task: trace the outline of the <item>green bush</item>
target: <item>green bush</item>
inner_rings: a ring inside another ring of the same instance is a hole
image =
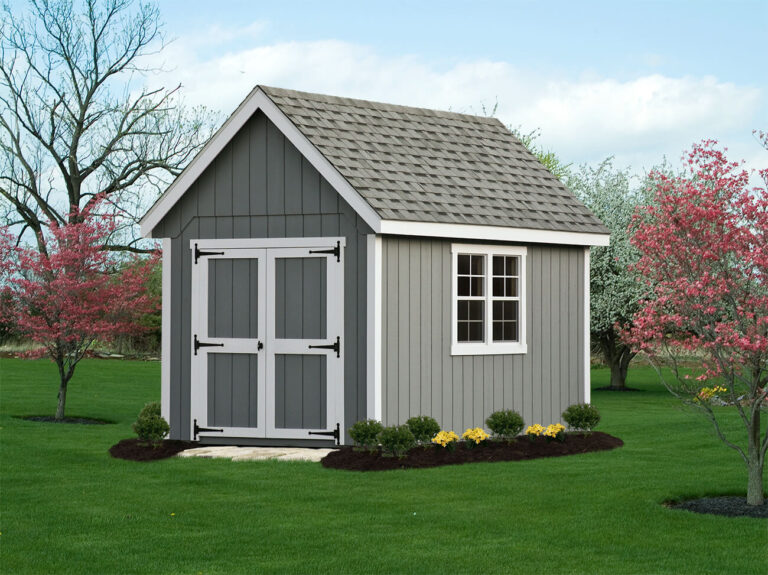
[[[440,431],[440,427],[437,421],[433,418],[429,416],[416,416],[409,418],[406,422],[406,424],[411,431],[417,441],[421,443],[429,443],[434,436]]]
[[[492,413],[486,420],[486,424],[496,437],[507,439],[511,439],[517,436],[522,430],[524,426],[524,420],[518,412],[511,410],[501,410]]]
[[[571,429],[589,431],[593,430],[598,424],[600,420],[600,415],[598,409],[590,404],[575,404],[568,407],[562,414],[563,420],[568,424]]]
[[[403,457],[409,450],[415,446],[416,442],[415,438],[408,425],[402,425],[398,426],[390,426],[382,429],[378,437],[384,451],[398,457]]]
[[[161,407],[159,402],[152,402],[145,405],[139,414],[137,420],[133,423],[132,427],[134,431],[138,436],[140,440],[147,442],[153,445],[157,445],[169,433],[169,425],[161,415]]]
[[[378,436],[383,428],[382,424],[378,421],[373,419],[358,421],[349,428],[349,433],[356,446],[366,449],[375,450],[378,445]]]

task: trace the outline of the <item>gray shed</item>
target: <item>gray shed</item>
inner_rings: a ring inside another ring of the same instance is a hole
[[[349,442],[346,430],[357,420],[372,418],[397,425],[414,415],[432,415],[446,430],[482,426],[492,410],[517,409],[528,423],[555,423],[566,406],[589,400],[589,246],[608,244],[609,231],[496,119],[257,86],[142,219],[142,234],[163,240],[162,408],[173,438],[232,444],[318,446]]]

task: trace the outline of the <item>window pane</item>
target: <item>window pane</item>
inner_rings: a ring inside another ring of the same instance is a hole
[[[493,296],[498,297],[504,297],[504,279],[500,278],[494,277],[492,281],[493,281]]]
[[[469,340],[469,323],[465,322],[459,322],[458,325],[457,340],[461,342],[465,342]]]
[[[504,322],[504,341],[518,341],[517,330],[517,322]]]
[[[471,275],[484,275],[484,256],[480,255],[475,256],[471,256]]]
[[[484,339],[483,334],[483,330],[484,322],[473,322],[469,324],[469,341],[476,342],[482,342]]]
[[[493,321],[493,341],[501,341],[503,334],[503,322]]]
[[[504,256],[493,256],[493,276],[500,276],[504,275]]]
[[[517,301],[504,301],[504,310],[503,319],[506,321],[512,321],[518,319],[518,315],[517,311],[518,303]]]
[[[469,320],[469,301],[463,300],[458,300],[458,320]]]
[[[470,256],[461,254],[457,256],[458,263],[458,274],[463,275],[468,275],[470,268]]]
[[[518,278],[508,278],[505,280],[506,286],[506,297],[518,297]]]
[[[470,277],[458,277],[458,296],[470,296]]]
[[[473,300],[468,302],[469,304],[469,319],[477,321],[484,321],[484,303],[486,302]]]
[[[506,275],[513,276],[518,276],[518,257],[506,257]]]
[[[471,290],[471,296],[484,296],[484,277],[478,277],[470,276]]]

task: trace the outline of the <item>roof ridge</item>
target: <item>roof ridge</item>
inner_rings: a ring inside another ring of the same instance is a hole
[[[418,114],[469,119],[475,121],[481,121],[485,123],[497,123],[507,128],[496,116],[484,116],[431,108],[416,107],[371,100],[338,96],[276,87],[259,84],[255,88],[261,88],[266,94],[287,97],[301,97],[308,100],[357,106],[372,107],[385,110],[403,112],[407,111]]]

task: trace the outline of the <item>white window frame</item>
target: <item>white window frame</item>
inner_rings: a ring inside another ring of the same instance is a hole
[[[527,248],[523,246],[489,245],[474,244],[452,244],[451,249],[452,262],[451,283],[451,355],[482,355],[523,354],[527,353],[526,332],[526,319],[527,301],[526,292],[527,270],[526,262],[527,258]],[[458,342],[458,292],[457,288],[458,266],[458,254],[479,255],[485,255],[484,271],[485,275],[485,341],[481,343],[477,342]],[[492,259],[493,255],[504,256],[518,256],[520,264],[519,273],[519,341],[513,342],[494,342],[492,338],[492,304],[494,299],[492,293]]]

